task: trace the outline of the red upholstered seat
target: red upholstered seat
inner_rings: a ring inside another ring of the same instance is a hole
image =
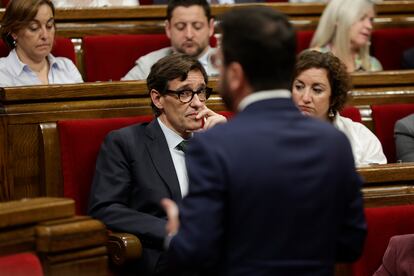
[[[135,65],[135,61],[140,57],[153,51],[170,46],[170,42],[168,38],[165,34],[138,34],[136,35],[113,35],[91,36],[87,36],[83,38],[84,58],[84,62],[87,81],[93,82],[100,81],[120,80]],[[216,46],[216,38],[213,36],[210,41],[210,45]]]
[[[390,238],[395,235],[398,235],[414,233],[414,205],[402,205],[404,206],[399,206],[375,208],[366,208],[365,211],[368,228],[368,235],[364,247],[362,257],[357,262],[352,265],[352,276],[365,276],[372,275],[382,263],[382,258],[388,244]]]
[[[298,54],[304,50],[308,49],[310,47],[310,43],[313,37],[315,31],[313,30],[301,30],[303,31],[298,31],[296,32],[297,44],[296,51]]]
[[[31,253],[20,253],[18,254],[2,256],[0,258],[0,275],[5,276],[28,276],[26,275],[35,276],[42,276],[43,274],[42,268],[39,260],[37,256]]]
[[[57,57],[65,57],[71,59],[76,65],[76,57],[75,53],[74,46],[71,40],[67,38],[60,37],[55,39],[55,44],[52,50],[52,54]],[[0,41],[0,57],[5,57],[9,54],[9,50],[5,43],[1,40]]]
[[[396,157],[394,135],[394,126],[396,121],[414,112],[414,104],[389,104],[385,105],[371,105],[372,112],[372,116],[374,125],[375,133],[382,145],[384,153],[387,157],[388,163],[396,162]]]
[[[361,123],[362,121],[361,115],[359,109],[353,106],[346,106],[340,113],[340,115],[344,117],[350,118],[352,121]]]
[[[84,58],[85,70],[87,80],[92,82],[99,81],[119,80],[135,65],[135,61],[140,57],[148,53],[161,48],[169,46],[170,42],[168,38],[165,34],[141,34],[137,35],[113,35],[91,36],[87,36],[83,38]]]
[[[153,117],[149,115],[143,116],[120,118],[98,119],[66,120],[58,121],[58,127],[60,142],[61,158],[64,187],[64,196],[75,199],[76,205],[76,210],[77,214],[86,214],[89,199],[90,189],[95,171],[95,167],[96,159],[105,136],[112,130],[136,123],[146,122],[150,121]]]
[[[372,55],[379,59],[385,71],[386,70],[396,70],[401,69],[402,57],[404,50],[414,47],[414,28],[394,28],[390,29],[384,29],[374,30],[372,36],[371,40],[372,44]]]

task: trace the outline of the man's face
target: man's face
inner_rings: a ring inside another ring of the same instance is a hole
[[[210,38],[213,34],[214,30],[214,20],[212,19],[209,21],[204,12],[203,7],[194,4],[193,6],[185,7],[180,6],[175,8],[172,13],[171,21],[166,21],[166,35],[171,39],[171,44],[175,51],[189,55],[197,58],[206,52]]]
[[[190,133],[202,127],[203,125],[202,119],[196,120],[196,115],[206,107],[205,102],[201,102],[197,94],[195,94],[190,102],[186,103],[182,103],[179,99],[177,95],[173,93],[169,93],[165,95],[160,95],[157,91],[153,90],[151,96],[154,103],[161,111],[160,120],[168,127],[184,138],[189,137]],[[180,91],[187,90],[198,91],[206,86],[203,75],[199,70],[193,70],[188,73],[188,78],[182,82],[179,78],[169,81],[168,86],[168,90],[173,91]]]

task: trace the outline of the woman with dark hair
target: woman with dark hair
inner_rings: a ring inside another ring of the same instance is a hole
[[[304,115],[312,116],[331,123],[348,137],[352,147],[356,166],[367,164],[376,163],[383,164],[387,162],[380,143],[376,136],[366,127],[360,123],[354,122],[348,118],[343,117],[338,113],[344,106],[347,100],[347,94],[351,87],[350,78],[346,70],[346,66],[336,57],[330,53],[323,53],[316,51],[304,51],[298,58],[295,69],[292,90],[292,96],[293,100]]]
[[[83,82],[82,78],[78,70],[71,60],[61,57],[54,57],[51,53],[55,37],[55,27],[54,16],[55,10],[53,4],[50,0],[14,0],[9,2],[2,20],[0,31],[3,40],[11,50],[8,56],[0,59],[0,87],[11,86],[45,84],[53,84],[74,83]]]

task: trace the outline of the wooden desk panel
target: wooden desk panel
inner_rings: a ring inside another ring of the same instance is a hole
[[[43,145],[40,138],[43,130],[40,125],[54,124],[57,120],[83,118],[99,118],[122,117],[151,114],[150,100],[147,94],[145,82],[141,81],[133,81],[129,82],[111,82],[23,87],[13,87],[0,89],[0,148],[0,178],[2,182],[0,188],[0,201],[30,197],[62,194],[60,188],[51,186],[55,182],[50,182],[46,186],[43,172],[45,168],[42,150]],[[363,118],[366,125],[370,126],[371,121],[368,104],[414,102],[414,71],[398,72],[391,71],[374,74],[358,74],[353,77],[355,88],[351,93],[350,103],[367,111]],[[207,105],[215,111],[226,110],[218,94],[213,94]],[[209,85],[217,91],[217,78],[212,78]],[[60,178],[57,173],[55,179]],[[394,93],[398,90],[402,93]]]

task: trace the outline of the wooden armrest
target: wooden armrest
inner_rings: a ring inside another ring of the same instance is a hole
[[[142,250],[142,245],[139,239],[135,235],[127,233],[110,233],[108,240],[107,247],[110,259],[115,265],[120,266],[127,262],[141,258]]]

